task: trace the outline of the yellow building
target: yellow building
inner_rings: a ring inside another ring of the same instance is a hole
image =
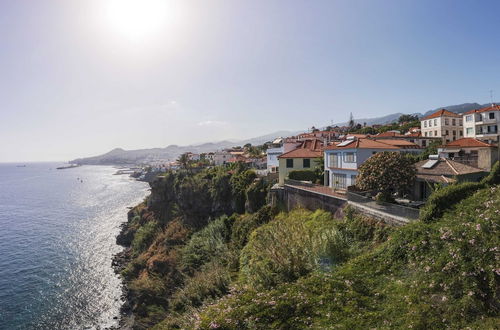
[[[316,167],[324,165],[317,163],[318,158],[322,157],[322,148],[323,144],[321,140],[317,139],[310,139],[302,141],[301,143],[297,148],[279,156],[279,184],[283,185],[285,180],[290,172],[296,170],[314,170]]]

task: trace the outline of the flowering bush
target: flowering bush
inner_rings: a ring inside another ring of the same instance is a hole
[[[394,192],[403,193],[408,191],[415,181],[416,170],[410,159],[401,154],[393,152],[381,152],[372,156],[363,163],[359,168],[356,186],[362,190],[378,190],[386,192]]]

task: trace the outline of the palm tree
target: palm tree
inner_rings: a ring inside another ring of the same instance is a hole
[[[181,154],[177,161],[178,161],[182,169],[188,169],[190,164],[190,160],[188,154],[186,153],[182,153],[184,154]]]

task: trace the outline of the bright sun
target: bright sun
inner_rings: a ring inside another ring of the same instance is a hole
[[[172,2],[168,0],[106,0],[104,11],[106,21],[115,32],[133,41],[143,41],[161,33],[171,24],[174,19]]]

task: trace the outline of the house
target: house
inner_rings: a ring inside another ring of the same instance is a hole
[[[210,164],[214,164],[215,160],[215,154],[214,152],[210,152],[205,154],[205,158]]]
[[[299,145],[294,149],[284,153],[278,157],[279,161],[279,184],[283,185],[285,179],[292,170],[312,170],[322,164],[316,164],[317,160],[322,157],[323,153],[322,149],[323,147],[323,142],[319,139],[308,139],[306,140],[300,141]]]
[[[500,159],[499,150],[497,146],[485,142],[478,139],[465,137],[449,143],[445,145],[438,147],[438,153],[440,157],[445,158],[471,166],[479,168],[488,171],[490,171],[494,163]]]
[[[414,165],[417,173],[412,195],[412,199],[417,200],[426,200],[435,188],[436,185],[448,185],[452,183],[468,181],[474,182],[479,180],[488,174],[487,172],[481,169],[464,164],[445,158],[441,158],[435,155],[426,160],[418,162]]]
[[[425,148],[430,145],[431,142],[436,140],[442,142],[442,139],[439,137],[423,137],[420,131],[420,128],[413,128],[412,130],[404,134],[400,134],[393,131],[389,131],[375,135],[373,138],[378,140],[387,139],[400,139],[408,141],[417,144],[420,148]]]
[[[442,138],[444,144],[458,139],[463,137],[463,128],[462,115],[457,114],[444,109],[441,109],[421,119],[421,131],[424,137],[438,137]]]
[[[232,154],[224,150],[220,151],[215,152],[213,157],[214,159],[214,165],[217,165],[215,166],[226,164],[233,156]]]
[[[266,151],[267,157],[266,161],[267,163],[267,168],[270,173],[275,173],[279,171],[279,161],[278,157],[284,153],[288,152],[298,147],[301,143],[298,138],[293,137],[283,138],[280,137],[274,140]]]
[[[491,106],[466,112],[463,116],[464,126],[464,136],[467,137],[476,138],[490,143],[499,141],[500,119],[500,105],[492,104]]]
[[[359,166],[365,162],[370,157],[378,152],[388,151],[391,152],[420,152],[421,150],[418,145],[404,140],[377,140],[365,138],[359,139],[351,139],[332,145],[325,147],[324,152],[325,184],[331,188],[346,189],[348,186],[355,185]]]

